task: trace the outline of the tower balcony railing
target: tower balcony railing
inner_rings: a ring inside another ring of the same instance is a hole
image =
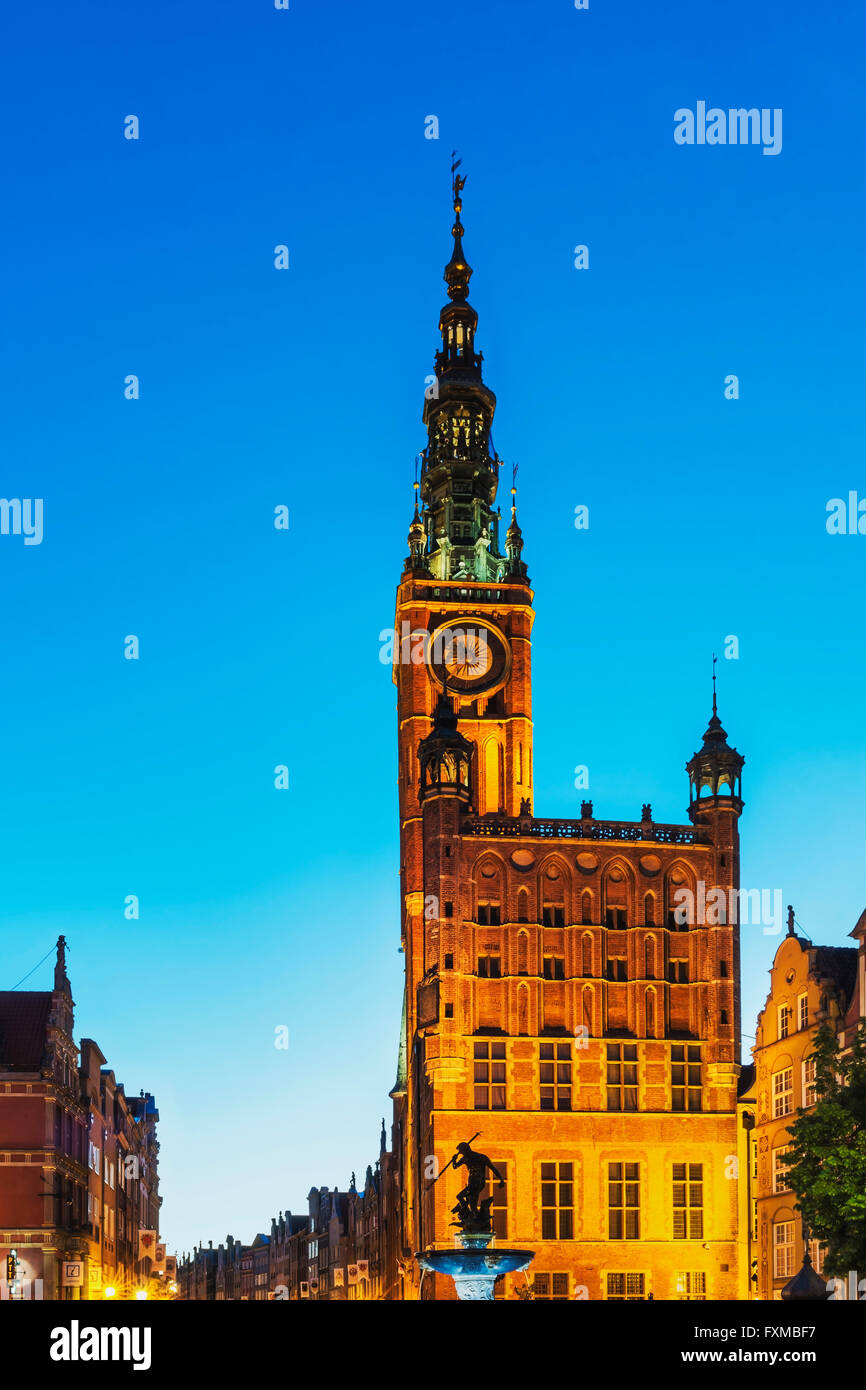
[[[462,831],[468,835],[509,838],[568,839],[590,841],[649,842],[680,845],[701,845],[710,843],[709,831],[704,827],[650,822],[633,822],[527,818],[489,815],[484,817],[470,816],[463,821]]]
[[[435,353],[435,363],[437,374],[451,371],[455,368],[461,368],[473,375],[481,373],[483,362],[483,354],[469,350],[457,345],[452,345]]]

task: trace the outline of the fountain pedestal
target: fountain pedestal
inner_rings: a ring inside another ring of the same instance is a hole
[[[495,1280],[502,1274],[528,1269],[535,1252],[495,1247],[489,1248],[494,1238],[493,1233],[483,1234],[461,1232],[455,1237],[458,1243],[455,1249],[421,1252],[416,1257],[419,1266],[426,1271],[448,1274],[453,1278],[459,1300],[464,1301],[493,1301]]]

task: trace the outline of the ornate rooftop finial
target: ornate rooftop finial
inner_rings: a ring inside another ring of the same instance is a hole
[[[448,288],[449,298],[456,302],[466,302],[472,270],[465,259],[462,244],[463,227],[460,216],[462,209],[462,191],[467,180],[456,173],[463,161],[456,158],[456,151],[452,151],[452,191],[455,219],[452,229],[454,244],[450,261],[446,266],[444,275]]]
[[[716,688],[716,669],[717,657],[714,653],[712,658],[713,664],[712,672],[713,692],[713,715],[717,715]]]
[[[521,557],[523,546],[522,532],[516,517],[516,478],[519,465],[515,463],[513,467],[511,521],[506,534],[505,550],[506,554],[506,563],[505,572],[508,576],[525,577],[527,573],[526,565],[522,562]]]
[[[66,971],[66,942],[65,935],[60,935],[57,941],[57,952],[54,976],[54,991],[71,992],[69,980]]]

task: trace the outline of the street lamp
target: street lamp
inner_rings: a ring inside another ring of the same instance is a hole
[[[140,1301],[148,1299],[148,1292],[144,1289],[140,1289],[135,1291],[135,1299]]]
[[[114,1298],[116,1294],[116,1291],[114,1287],[109,1285],[104,1288],[103,1294],[104,1298],[109,1299]]]

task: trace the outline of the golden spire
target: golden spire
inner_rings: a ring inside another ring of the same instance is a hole
[[[452,229],[454,244],[450,261],[446,266],[444,275],[448,288],[448,295],[454,302],[466,302],[472,269],[465,260],[462,244],[463,227],[460,216],[462,209],[462,192],[466,179],[456,173],[463,161],[456,158],[456,151],[452,151],[452,191],[455,219]]]

